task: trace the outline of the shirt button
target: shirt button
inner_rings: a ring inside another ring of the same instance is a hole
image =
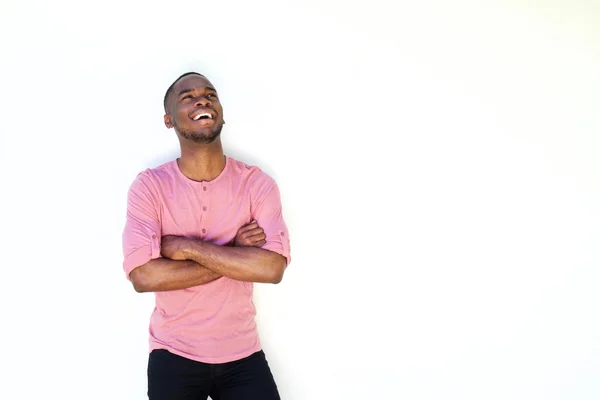
[[[208,210],[207,209],[206,205],[205,207],[204,205],[202,209],[204,210],[202,211],[204,211]]]
[[[284,232],[281,232],[280,234],[281,236],[285,236]]]
[[[203,234],[206,233],[206,229],[202,229],[202,232]]]
[[[205,185],[203,188],[204,191],[207,191],[207,187]]]

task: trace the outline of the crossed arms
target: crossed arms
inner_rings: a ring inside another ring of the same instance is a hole
[[[161,246],[161,258],[154,259],[132,270],[129,276],[136,292],[153,292],[183,289],[204,284],[224,276],[237,280],[254,282],[271,283],[280,283],[287,264],[286,258],[278,253],[260,248],[265,242],[265,236],[263,231],[254,220],[249,224],[239,229],[234,240],[234,246],[222,246],[207,242],[175,236],[163,236]]]

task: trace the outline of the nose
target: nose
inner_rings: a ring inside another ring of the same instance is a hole
[[[211,104],[210,100],[205,97],[206,96],[201,95],[199,96],[198,96],[195,103],[195,107],[205,107]]]

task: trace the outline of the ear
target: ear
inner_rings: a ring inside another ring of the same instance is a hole
[[[164,116],[164,122],[165,126],[169,129],[174,127],[173,126],[170,115],[166,114]]]

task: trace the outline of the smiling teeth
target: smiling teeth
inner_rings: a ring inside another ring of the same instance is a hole
[[[212,115],[208,113],[202,113],[198,115],[193,119],[196,121],[200,119],[200,118],[205,116],[212,119]]]

